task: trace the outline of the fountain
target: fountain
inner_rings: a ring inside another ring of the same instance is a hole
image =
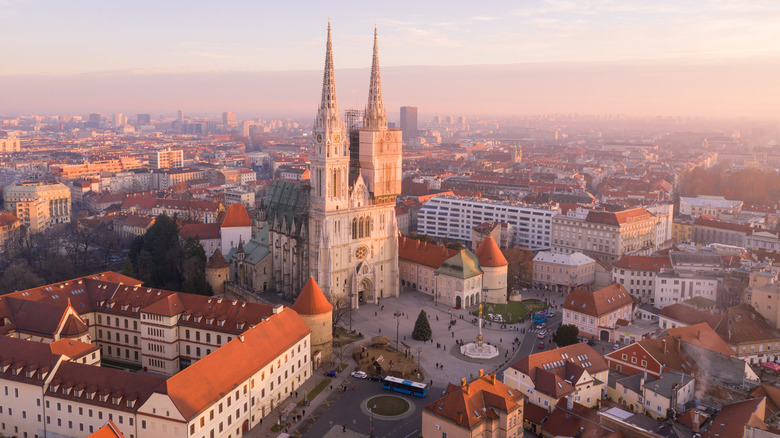
[[[499,354],[498,348],[492,345],[485,343],[482,333],[482,327],[483,323],[482,314],[482,304],[480,304],[479,309],[478,323],[479,327],[479,333],[476,338],[476,342],[463,345],[460,348],[460,352],[467,357],[477,359],[491,359],[497,357]]]

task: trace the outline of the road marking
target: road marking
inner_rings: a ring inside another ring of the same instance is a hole
[[[417,434],[417,430],[415,430],[415,431],[405,437],[406,438],[413,437],[411,436],[416,436]]]

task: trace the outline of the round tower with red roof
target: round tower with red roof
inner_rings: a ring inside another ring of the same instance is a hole
[[[313,277],[310,277],[304,286],[295,302],[290,308],[296,311],[304,322],[311,329],[311,343],[312,359],[316,361],[316,355],[319,350],[320,358],[323,362],[329,362],[331,358],[332,344],[332,315],[333,307],[327,299]],[[315,367],[319,365],[315,361]]]
[[[224,293],[224,283],[229,280],[229,265],[223,256],[219,248],[217,248],[209,259],[206,265],[205,270],[206,281],[210,284],[214,295],[219,295]]]
[[[507,303],[507,286],[508,264],[506,259],[495,241],[492,237],[486,237],[475,253],[478,259],[480,268],[483,272],[483,283],[482,287],[486,294],[486,301],[492,303]]]

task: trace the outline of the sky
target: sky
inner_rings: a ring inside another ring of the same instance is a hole
[[[378,27],[384,94],[387,106],[418,105],[421,115],[450,111],[459,114],[514,115],[555,112],[566,113],[780,117],[780,1],[703,0],[699,1],[565,0],[337,2],[225,1],[106,1],[0,0],[0,109],[1,113],[38,112],[146,112],[173,113],[180,107],[191,113],[233,110],[250,117],[266,115],[312,116],[318,99],[328,18],[332,21],[337,84],[343,107],[366,100],[374,24]]]

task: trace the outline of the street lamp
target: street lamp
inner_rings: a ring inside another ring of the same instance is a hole
[[[374,428],[373,424],[374,416],[374,409],[376,408],[376,404],[372,404],[374,405],[368,410],[371,412],[371,424],[370,437],[374,437]]]
[[[396,341],[397,347],[397,351],[401,352],[400,351],[399,344],[399,333],[400,317],[402,316],[400,312],[395,312],[394,315],[395,319],[396,317],[397,325]]]
[[[352,331],[352,317],[353,297],[353,292],[350,288],[349,295],[349,327],[351,333]]]

